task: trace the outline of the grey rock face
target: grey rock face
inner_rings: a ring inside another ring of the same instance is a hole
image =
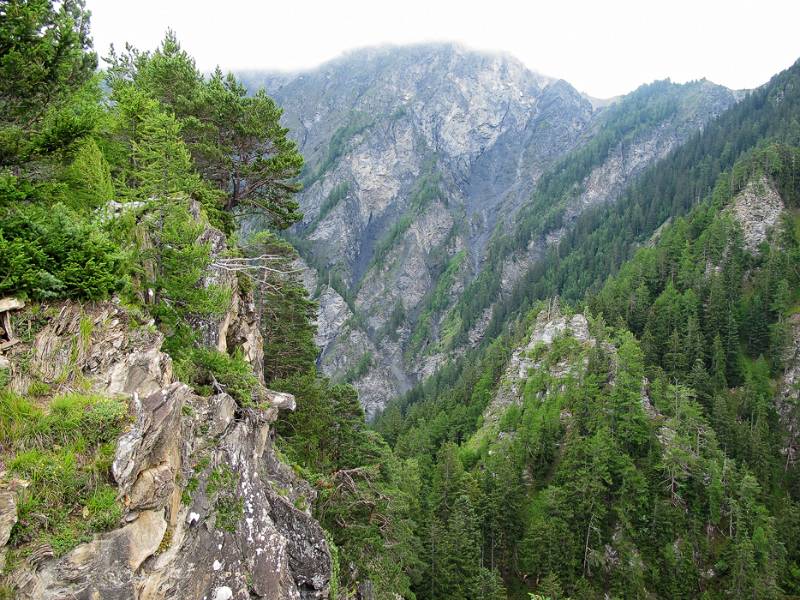
[[[766,177],[763,176],[756,180],[751,180],[745,187],[734,199],[729,209],[742,229],[745,249],[751,253],[756,253],[760,245],[766,241],[770,232],[779,222],[785,206],[780,196],[772,184]]]
[[[448,329],[447,314],[466,285],[484,268],[487,245],[496,228],[509,231],[543,174],[602,131],[602,118],[608,108],[581,95],[566,82],[539,76],[508,55],[477,53],[450,44],[361,50],[309,72],[279,76],[244,74],[250,87],[263,85],[285,110],[284,123],[296,138],[307,163],[300,203],[306,217],[293,233],[304,240],[307,262],[326,277],[337,274],[336,291],[321,286],[318,342],[322,348],[321,369],[340,380],[357,365],[366,352],[372,353],[372,366],[354,382],[370,415],[462,349],[441,350]],[[559,241],[580,213],[592,205],[615,200],[635,176],[668,153],[736,100],[730,91],[705,81],[677,88],[677,109],[660,121],[642,128],[610,151],[608,158],[588,175],[568,207],[564,226],[509,258],[503,269],[504,290],[509,291],[549,246]],[[482,319],[468,336],[471,345],[480,341],[489,319]],[[457,269],[451,263],[463,251],[466,257]]]

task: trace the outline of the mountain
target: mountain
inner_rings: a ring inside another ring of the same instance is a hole
[[[737,100],[737,94],[703,80],[679,86],[665,81],[644,87],[608,105],[590,100],[564,81],[538,75],[508,55],[478,53],[449,43],[404,47],[387,47],[354,52],[312,71],[290,75],[242,74],[249,87],[263,85],[284,109],[283,124],[289,128],[306,160],[300,204],[305,218],[292,229],[292,240],[311,269],[306,283],[320,304],[318,343],[322,349],[319,366],[332,377],[354,383],[369,416],[437,368],[450,355],[482,336],[478,322],[466,339],[453,343],[455,323],[451,311],[465,288],[485,269],[493,237],[513,226],[522,207],[530,205],[533,194],[552,173],[563,173],[565,164],[579,165],[569,182],[582,190],[569,206],[571,219],[590,206],[615,199],[634,176],[681,144]],[[503,266],[503,286],[508,288],[548,245],[536,244],[510,258]],[[536,217],[543,219],[559,198],[551,198]],[[569,226],[551,235],[550,244]]]
[[[0,228],[0,598],[274,598],[278,600],[488,600],[628,598],[800,598],[800,62],[745,95],[702,81],[681,85],[656,81],[608,104],[585,98],[564,83],[531,74],[510,58],[441,45],[360,51],[306,75],[252,75],[286,96],[287,113],[262,90],[252,92],[230,73],[202,74],[171,31],[153,52],[126,48],[98,78],[83,4],[19,0],[6,10],[14,26],[0,29],[11,58],[0,66]],[[306,163],[280,120],[292,118],[292,107],[320,107],[320,121],[296,115],[294,125],[310,159]],[[362,388],[372,424],[350,381]]]
[[[284,464],[269,441],[279,410],[294,410],[294,396],[261,389],[270,409],[243,408],[234,397],[224,392],[202,395],[175,377],[171,357],[163,349],[165,335],[138,321],[139,314],[115,301],[83,303],[69,300],[26,307],[14,317],[19,326],[29,326],[24,338],[8,352],[8,389],[0,391],[5,451],[19,453],[9,461],[11,474],[0,491],[4,563],[9,554],[4,588],[12,598],[37,600],[70,597],[125,598],[230,598],[231,589],[248,589],[260,597],[313,599],[327,595],[332,565],[326,535],[309,511],[316,492]],[[234,286],[232,300],[221,315],[195,320],[219,348],[240,348],[254,342],[246,363],[263,372],[262,340],[252,298]],[[224,235],[205,224],[205,233],[225,249]],[[82,502],[83,485],[93,489]],[[226,274],[217,272],[213,278],[224,282]],[[95,481],[85,481],[93,468]]]
[[[799,62],[741,100],[664,159],[647,168],[613,203],[597,205],[577,216],[568,232],[506,293],[484,298],[493,316],[478,344],[401,398],[390,403],[375,425],[400,458],[419,461],[428,476],[422,496],[429,501],[419,530],[441,532],[439,545],[425,547],[423,580],[436,584],[417,588],[420,598],[444,598],[453,584],[454,555],[444,548],[475,546],[502,575],[508,597],[523,598],[531,591],[546,597],[792,597],[798,593],[797,499],[798,249],[800,110]],[[570,201],[557,206],[549,223],[528,216],[525,209],[489,259],[497,264],[564,223]],[[481,530],[458,535],[459,522],[475,513]],[[460,315],[469,316],[470,302],[462,302]],[[465,497],[462,506],[441,500]]]

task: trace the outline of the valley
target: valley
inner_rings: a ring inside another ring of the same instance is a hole
[[[800,591],[800,60],[751,90],[732,89],[707,80],[655,80],[611,99],[593,99],[565,80],[539,74],[511,55],[444,42],[362,47],[303,71],[204,68],[208,39],[195,58],[170,28],[156,48],[94,49],[87,6],[81,1],[8,0],[0,12],[0,599],[397,600],[790,599]],[[608,64],[608,78],[635,65]],[[191,17],[209,19],[198,4]]]

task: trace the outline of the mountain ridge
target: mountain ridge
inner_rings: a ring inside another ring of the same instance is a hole
[[[538,75],[507,54],[481,53],[450,44],[426,44],[408,47],[371,49],[347,55],[311,71],[269,79],[244,79],[251,88],[263,84],[284,108],[283,125],[288,126],[306,158],[300,202],[305,219],[292,230],[291,238],[308,265],[318,273],[311,294],[322,302],[320,316],[342,313],[333,320],[348,327],[325,340],[319,363],[324,372],[340,380],[359,371],[357,364],[373,365],[354,382],[371,417],[387,400],[434,370],[445,357],[437,352],[417,366],[408,360],[431,334],[438,345],[438,334],[459,293],[482,272],[493,236],[513,222],[519,209],[529,203],[539,179],[568,157],[614,127],[628,132],[607,139],[608,157],[599,162],[593,197],[572,210],[576,215],[593,203],[612,200],[640,170],[668,152],[737,100],[734,92],[706,81],[679,84],[662,82],[645,86],[612,104],[599,107],[565,81]],[[625,124],[625,99],[645,95],[640,112],[644,121]],[[446,286],[439,279],[446,273],[449,280]]]

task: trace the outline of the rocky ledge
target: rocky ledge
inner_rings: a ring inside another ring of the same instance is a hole
[[[310,514],[315,491],[280,460],[273,446],[273,427],[280,409],[294,410],[295,397],[262,388],[257,406],[243,406],[225,392],[203,397],[174,378],[171,358],[161,351],[163,335],[142,315],[117,301],[88,304],[69,301],[30,306],[15,319],[19,342],[5,352],[2,368],[10,389],[28,395],[36,388],[39,404],[47,412],[51,396],[78,391],[124,400],[128,406],[128,425],[117,440],[111,470],[122,514],[115,528],[95,535],[59,557],[44,543],[17,553],[0,583],[21,599],[156,599],[169,598],[219,600],[261,598],[280,600],[305,600],[329,598],[331,558],[324,531]],[[241,348],[263,385],[260,350],[263,345],[251,302],[232,282],[232,299],[227,313],[196,324],[207,345],[225,352]],[[4,473],[0,456],[0,545],[3,557],[17,519],[17,503],[22,499],[27,483]]]

